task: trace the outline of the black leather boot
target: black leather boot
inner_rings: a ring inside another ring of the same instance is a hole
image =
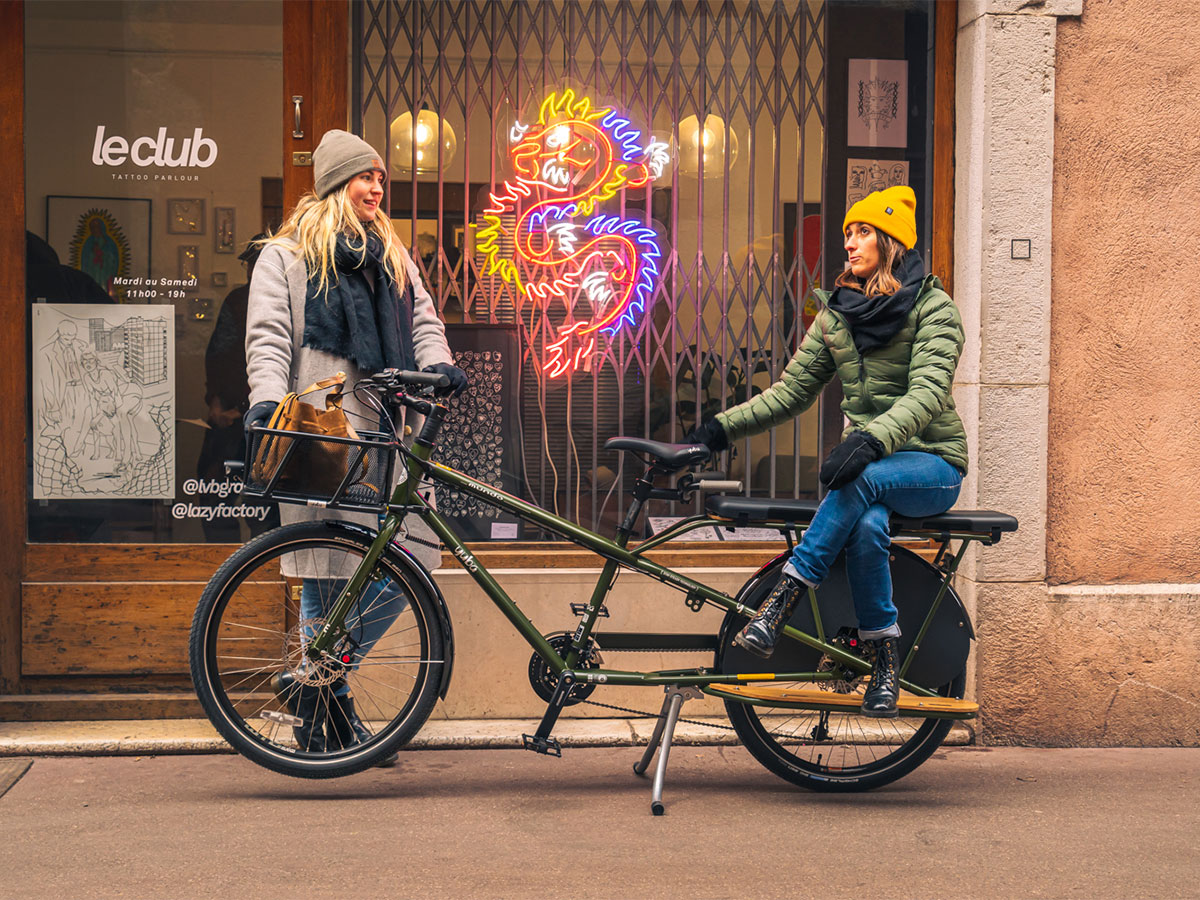
[[[867,641],[875,649],[875,660],[870,682],[863,699],[861,711],[864,716],[883,718],[894,718],[898,716],[897,702],[899,690],[899,637],[885,637]]]
[[[328,708],[332,698],[329,689],[298,683],[294,672],[288,671],[274,675],[271,682],[276,695],[283,700],[291,714],[303,720],[302,724],[293,728],[295,738],[301,750],[316,753],[326,753],[325,726]]]
[[[331,750],[344,749],[363,742],[371,738],[373,734],[356,714],[353,698],[347,693],[341,696],[332,692],[330,700],[330,707],[326,725],[326,733],[327,745]],[[398,762],[398,753],[393,753],[376,764],[377,767],[392,767]],[[339,689],[345,682],[337,682],[332,687],[333,691]]]
[[[785,623],[789,621],[801,597],[808,590],[805,583],[786,574],[782,574],[778,584],[760,608],[755,616],[734,639],[734,643],[755,655],[766,658],[772,654]]]

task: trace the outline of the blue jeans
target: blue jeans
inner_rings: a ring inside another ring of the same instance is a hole
[[[348,612],[345,625],[350,636],[358,645],[350,670],[354,670],[408,605],[408,598],[400,582],[386,578],[366,585],[360,601]],[[324,617],[347,584],[347,580],[304,578],[302,584],[299,615],[302,620]],[[334,692],[341,697],[349,694],[349,686],[342,680]]]
[[[824,580],[839,552],[845,547],[847,574],[858,621],[859,633],[865,640],[900,635],[893,599],[889,563],[889,516],[893,511],[904,517],[932,516],[946,511],[956,502],[961,486],[962,474],[938,455],[905,450],[869,464],[855,481],[826,495],[784,571],[814,587]]]

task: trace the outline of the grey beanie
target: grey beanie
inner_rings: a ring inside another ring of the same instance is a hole
[[[314,185],[317,196],[323,199],[357,174],[374,169],[386,173],[383,164],[383,157],[369,144],[354,134],[342,130],[334,129],[325,133],[313,154]]]

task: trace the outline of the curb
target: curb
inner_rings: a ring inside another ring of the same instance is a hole
[[[0,723],[0,757],[29,756],[93,756],[233,753],[232,749],[205,719],[165,719],[138,721],[18,722]],[[404,749],[411,750],[489,749],[523,749],[522,734],[536,732],[539,719],[441,720],[428,721]],[[643,747],[649,742],[656,718],[608,719],[577,718],[559,720],[553,735],[565,747]],[[673,739],[674,746],[729,746],[741,743],[724,717],[697,717],[690,722],[679,721]],[[957,722],[943,745],[962,746],[974,743],[974,732],[969,726]]]

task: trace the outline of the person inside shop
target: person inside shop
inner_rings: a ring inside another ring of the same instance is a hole
[[[381,208],[386,177],[381,154],[361,138],[341,130],[326,131],[313,154],[314,190],[302,196],[277,233],[263,241],[249,288],[246,339],[246,362],[250,407],[244,417],[244,426],[266,425],[284,395],[344,371],[347,385],[387,368],[441,373],[450,380],[449,393],[462,393],[468,378],[455,364],[445,337],[444,326],[410,256],[394,232],[386,210]],[[368,738],[371,733],[357,714],[345,674],[329,686],[308,686],[300,670],[277,676],[275,686],[293,714],[304,721],[293,729],[301,749],[314,752],[338,751]],[[353,670],[409,603],[397,583],[385,580],[367,588],[359,606],[371,614],[346,620],[356,647]],[[303,579],[299,614],[303,622],[321,618],[338,594],[346,573],[323,570],[319,561],[299,559],[295,553],[284,560],[284,575]],[[408,550],[431,569],[440,565],[440,551],[434,534],[420,520],[409,523]],[[283,503],[279,512],[283,524],[334,517],[334,512]],[[375,427],[379,415],[347,390],[343,406],[351,421]],[[374,515],[342,512],[338,517],[376,526]]]
[[[843,547],[860,636],[875,652],[873,671],[862,701],[862,715],[884,718],[897,716],[900,631],[889,570],[889,514],[920,518],[945,512],[956,500],[969,463],[965,433],[952,396],[953,377],[965,339],[958,309],[935,276],[927,275],[916,245],[916,198],[910,187],[896,186],[867,195],[848,209],[843,226],[848,263],[779,380],[763,393],[700,424],[687,438],[717,453],[737,441],[788,422],[809,407],[836,373],[844,387],[843,411],[849,423],[842,440],[825,458],[818,475],[828,491],[772,592],[734,641],[746,651],[770,657],[784,627],[809,588],[819,587]]]
[[[78,269],[62,264],[55,250],[46,241],[26,230],[26,284],[27,300],[31,304],[40,300],[52,303],[97,303],[110,304],[115,301],[93,278]]]
[[[250,282],[266,233],[259,233],[250,240],[238,258],[245,268],[245,282],[232,289],[222,301],[205,353],[205,399],[208,428],[205,432],[197,464],[197,478],[206,485],[226,481],[225,461],[243,459],[245,454],[245,434],[242,420],[249,407],[249,386],[246,370],[245,336]],[[202,522],[205,538],[211,542],[240,542],[240,527],[236,518],[215,517]],[[278,511],[273,504],[270,513],[261,521],[254,517],[247,518],[252,536],[279,525]],[[240,500],[233,494],[208,493],[203,495],[201,502],[212,506],[237,504]]]

